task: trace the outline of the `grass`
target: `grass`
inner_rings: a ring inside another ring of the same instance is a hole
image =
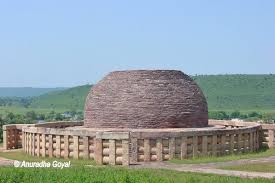
[[[131,169],[120,167],[104,166],[106,167],[98,166],[85,167],[86,164],[94,165],[94,161],[80,160],[70,160],[73,166],[70,168],[58,169],[60,168],[24,168],[4,167],[0,167],[0,183],[6,183],[11,182],[15,183],[20,182],[41,182],[45,183],[50,182],[79,182],[83,183],[88,182],[105,182],[138,183],[160,183],[171,182],[175,183],[180,182],[186,182],[207,183],[205,182],[217,183],[221,182],[228,183],[234,182],[235,183],[269,183],[275,181],[263,179],[243,179],[235,177],[228,177],[209,174],[187,173],[169,170],[143,169]],[[69,161],[62,159],[48,158],[34,157],[26,154],[21,151],[14,151],[12,152],[0,152],[0,157],[22,161],[24,160],[28,162],[40,162],[42,161],[51,162],[55,160],[62,161]]]
[[[206,76],[197,76],[193,77],[198,84],[201,88],[207,99],[209,109],[212,110],[216,109],[221,110],[232,109],[241,111],[244,110],[254,110],[256,111],[270,109],[274,111],[275,106],[274,103],[275,95],[274,91],[275,87],[273,83],[274,83],[275,79],[275,75],[210,75]]]
[[[170,160],[171,163],[180,164],[196,164],[203,163],[220,162],[233,161],[231,160],[249,159],[258,158],[271,156],[275,156],[275,149],[266,149],[268,150],[263,150],[256,152],[244,154],[237,154],[225,156],[217,157],[203,157],[188,159],[181,160],[177,159]],[[58,159],[45,157],[45,158],[33,156],[28,155],[21,151],[12,151],[10,152],[0,152],[0,157],[21,161],[25,160],[26,161],[40,161],[42,160],[53,161],[55,160],[68,161],[63,159]],[[85,165],[90,164],[94,165],[94,161],[88,161],[88,163],[87,164],[87,160],[76,160],[70,159],[72,164],[77,165]]]
[[[275,173],[275,164],[273,163],[257,163],[253,164],[241,165],[235,166],[231,166],[221,167],[221,169],[231,170],[246,171],[264,172]]]
[[[11,151],[9,152],[0,152],[0,157],[1,157],[14,160],[22,161],[35,162],[39,162],[43,161],[43,160],[48,162],[52,162],[56,160],[62,162],[72,161],[71,162],[71,164],[75,166],[93,165],[95,165],[95,162],[91,160],[86,160],[78,159],[80,160],[71,159],[67,160],[65,159],[61,159],[45,157],[44,158],[42,157],[31,156],[27,154],[22,151]]]
[[[71,88],[61,91],[57,91],[48,93],[35,98],[32,102],[30,107],[37,108],[49,108],[58,109],[83,110],[85,101],[88,94],[91,89],[92,85],[82,85],[84,86],[80,86]]]
[[[205,182],[218,183],[222,182],[225,183],[269,183],[274,182],[274,180],[260,179],[243,179],[235,177],[231,177],[212,175],[206,174],[190,173],[186,173],[175,171],[167,170],[145,169],[132,169],[112,167],[76,167],[60,169],[48,168],[40,168],[36,169],[30,168],[17,168],[5,167],[0,169],[0,183],[38,182],[48,183],[55,182],[73,182],[90,183],[94,182],[101,183],[165,183],[190,183],[207,183]]]
[[[269,149],[265,150],[261,150],[257,152],[250,153],[244,154],[236,154],[224,156],[216,157],[201,157],[189,159],[180,160],[178,159],[174,159],[170,160],[171,163],[180,164],[193,164],[204,163],[219,162],[223,162],[235,160],[246,159],[260,158],[262,157],[275,156],[275,149]]]

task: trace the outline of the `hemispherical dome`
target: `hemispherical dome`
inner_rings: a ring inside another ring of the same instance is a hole
[[[168,70],[135,70],[131,71],[118,71],[112,72],[106,76],[97,84],[93,86],[86,100],[84,123],[84,127],[99,128],[177,128],[200,127],[204,127],[208,125],[208,112],[206,99],[197,84],[187,75],[180,71]]]

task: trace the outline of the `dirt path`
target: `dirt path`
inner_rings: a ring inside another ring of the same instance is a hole
[[[241,171],[223,170],[218,168],[223,167],[234,165],[252,164],[255,163],[270,163],[274,162],[275,164],[275,156],[270,156],[272,157],[258,158],[256,159],[238,160],[226,162],[205,163],[199,164],[175,164],[167,162],[155,162],[143,163],[136,165],[132,165],[129,167],[134,168],[144,168],[165,169],[176,170],[178,171],[187,172],[206,173],[222,175],[231,176],[236,176],[246,178],[266,178],[271,179],[275,178],[275,173],[252,172]]]
[[[13,162],[15,161],[1,157],[0,158],[0,166],[8,166],[13,165]],[[4,152],[3,146],[2,148],[0,145],[0,152]]]
[[[0,157],[0,166],[8,166],[13,165],[13,160],[11,160]]]

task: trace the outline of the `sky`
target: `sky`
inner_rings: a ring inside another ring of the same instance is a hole
[[[97,82],[109,72],[116,70],[151,69],[170,69],[181,70],[189,75],[202,74],[275,74],[275,0],[256,1],[252,0],[216,0],[204,1],[191,0],[168,1],[154,0],[122,1],[118,0],[112,1],[86,1],[52,0],[42,1],[14,0],[12,1],[0,1],[0,87],[68,87]]]

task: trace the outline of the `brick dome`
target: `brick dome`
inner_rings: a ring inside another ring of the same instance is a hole
[[[180,71],[170,70],[134,70],[132,71],[116,71],[110,73],[106,76],[97,84],[93,86],[86,99],[84,123],[84,127],[97,128],[187,128],[206,127],[208,124],[208,111],[206,99],[197,84],[187,75]]]

